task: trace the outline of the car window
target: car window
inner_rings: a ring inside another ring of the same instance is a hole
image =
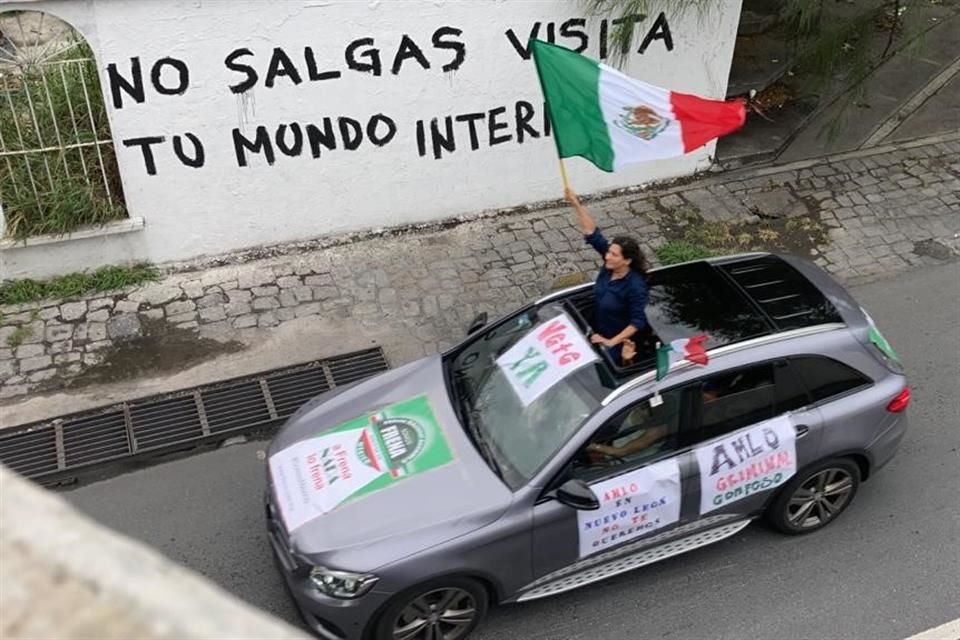
[[[690,432],[683,435],[683,446],[692,445],[774,417],[810,404],[810,397],[800,382],[782,361],[754,365],[704,377],[696,385],[698,393],[693,395],[696,420],[692,421]]]
[[[591,482],[638,468],[652,460],[661,458],[665,454],[678,448],[681,416],[683,407],[684,387],[680,387],[660,392],[662,403],[651,408],[649,397],[620,412],[596,431],[594,435],[576,455],[573,464],[571,476]]]
[[[455,393],[451,396],[468,431],[483,450],[494,458],[494,465],[512,490],[523,486],[559,449],[597,409],[610,389],[603,385],[612,378],[600,360],[582,367],[556,382],[532,402],[524,403],[497,362],[498,358],[538,326],[568,311],[562,303],[547,303],[540,307],[527,309],[494,326],[478,332],[447,362],[451,385]]]
[[[870,380],[854,369],[831,358],[819,356],[804,356],[790,359],[790,366],[802,379],[809,391],[814,402],[821,401],[847,392],[856,388],[870,384]]]
[[[772,362],[764,365],[735,370],[704,378],[700,385],[700,398],[696,404],[699,408],[699,432],[695,441],[706,440],[773,417],[775,408],[775,380]]]
[[[786,361],[781,360],[774,364],[776,388],[775,406],[775,414],[778,415],[810,405],[813,401],[805,386],[792,367],[788,366]]]

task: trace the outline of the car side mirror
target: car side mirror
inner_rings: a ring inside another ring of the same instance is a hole
[[[488,316],[486,312],[481,312],[475,317],[468,328],[467,335],[471,335],[485,326],[488,320]]]
[[[568,480],[556,490],[555,495],[558,502],[565,505],[578,510],[594,510],[599,509],[600,504],[596,495],[588,485],[583,480],[577,479]]]

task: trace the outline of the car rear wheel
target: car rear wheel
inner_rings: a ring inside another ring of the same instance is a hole
[[[781,532],[794,535],[809,533],[822,528],[834,520],[849,506],[857,492],[860,482],[860,471],[857,463],[845,458],[838,458],[823,462],[803,470],[787,484],[767,510],[767,519]]]
[[[483,586],[474,580],[466,578],[446,578],[421,585],[394,598],[377,621],[375,635],[375,640],[463,640],[471,634],[485,616],[489,605],[489,598]]]

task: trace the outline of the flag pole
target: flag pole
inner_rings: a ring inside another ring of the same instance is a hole
[[[568,178],[563,158],[558,158],[559,162],[560,170],[563,183],[564,189],[569,189],[569,185]]]
[[[661,380],[655,377],[654,393],[649,402],[651,408],[661,405],[663,402],[660,392]],[[659,340],[655,342],[656,351],[659,352],[662,343]],[[659,361],[659,353],[657,357]]]

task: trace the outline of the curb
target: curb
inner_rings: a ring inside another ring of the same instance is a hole
[[[862,149],[879,143],[894,132],[915,112],[930,98],[936,94],[960,72],[960,55],[958,57],[899,108],[896,113],[879,125],[859,148]]]
[[[905,640],[960,640],[960,618],[958,618],[934,628],[932,628],[918,634],[909,637]]]

